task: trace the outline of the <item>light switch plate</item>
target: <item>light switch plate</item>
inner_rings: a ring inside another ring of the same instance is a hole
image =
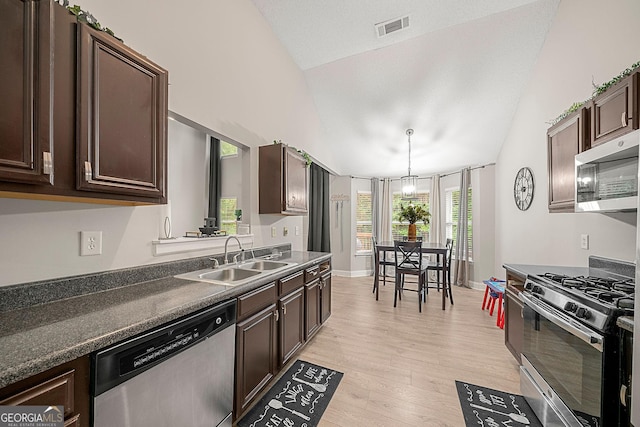
[[[287,236],[288,234],[288,229],[287,227],[283,227],[283,236]]]
[[[582,234],[581,237],[581,248],[587,250],[589,249],[589,235],[587,234]]]
[[[300,228],[299,226],[295,226],[295,236],[299,236],[300,234]]]
[[[102,231],[82,231],[80,234],[80,255],[83,256],[102,255]]]
[[[275,238],[277,234],[277,230],[276,227],[271,227],[271,237],[274,238]]]

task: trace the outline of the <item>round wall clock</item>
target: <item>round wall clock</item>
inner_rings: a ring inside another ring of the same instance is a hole
[[[534,194],[534,181],[531,169],[527,167],[523,167],[517,172],[514,183],[514,198],[516,206],[523,211],[527,210],[530,206],[532,202]]]

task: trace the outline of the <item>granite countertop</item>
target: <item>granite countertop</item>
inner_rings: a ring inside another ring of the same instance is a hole
[[[618,316],[616,323],[618,327],[625,330],[633,333],[634,331],[634,317],[628,316],[620,316],[619,318]]]
[[[277,259],[297,264],[271,274],[265,273],[249,283],[236,286],[224,286],[175,278],[170,276],[27,307],[6,311],[0,314],[0,388],[7,385],[128,338],[183,316],[233,298],[290,273],[330,258],[328,253],[292,251]]]

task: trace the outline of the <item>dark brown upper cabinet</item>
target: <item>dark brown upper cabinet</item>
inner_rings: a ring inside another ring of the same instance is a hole
[[[166,189],[167,115],[167,72],[163,69],[109,35],[85,25],[78,25],[77,148],[77,188],[81,190],[133,195],[156,198],[163,197]]]
[[[639,128],[638,106],[640,99],[640,89],[639,82],[640,74],[636,72],[623,79],[603,93],[593,99],[591,107],[591,120],[592,146],[594,146]]]
[[[13,182],[42,184],[47,185],[53,184],[53,147],[52,124],[53,98],[52,82],[53,74],[53,17],[50,1],[18,0],[0,0],[0,92],[2,99],[0,106],[0,179]]]
[[[551,127],[547,130],[548,166],[548,206],[549,212],[574,212],[575,188],[575,155],[590,147],[589,128],[589,108],[583,107]]]
[[[308,167],[304,158],[296,150],[280,143],[259,147],[259,214],[266,214],[304,215],[308,213]]]

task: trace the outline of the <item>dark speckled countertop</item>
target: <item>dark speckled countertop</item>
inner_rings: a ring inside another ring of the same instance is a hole
[[[7,385],[128,338],[183,316],[213,305],[218,302],[229,300],[269,282],[305,267],[328,259],[332,256],[328,253],[287,251],[278,259],[296,264],[272,274],[265,273],[247,284],[236,286],[224,286],[175,278],[172,276],[185,271],[179,271],[167,276],[125,286],[93,292],[41,304],[8,310],[0,313],[0,388]],[[81,282],[82,277],[74,278]]]

